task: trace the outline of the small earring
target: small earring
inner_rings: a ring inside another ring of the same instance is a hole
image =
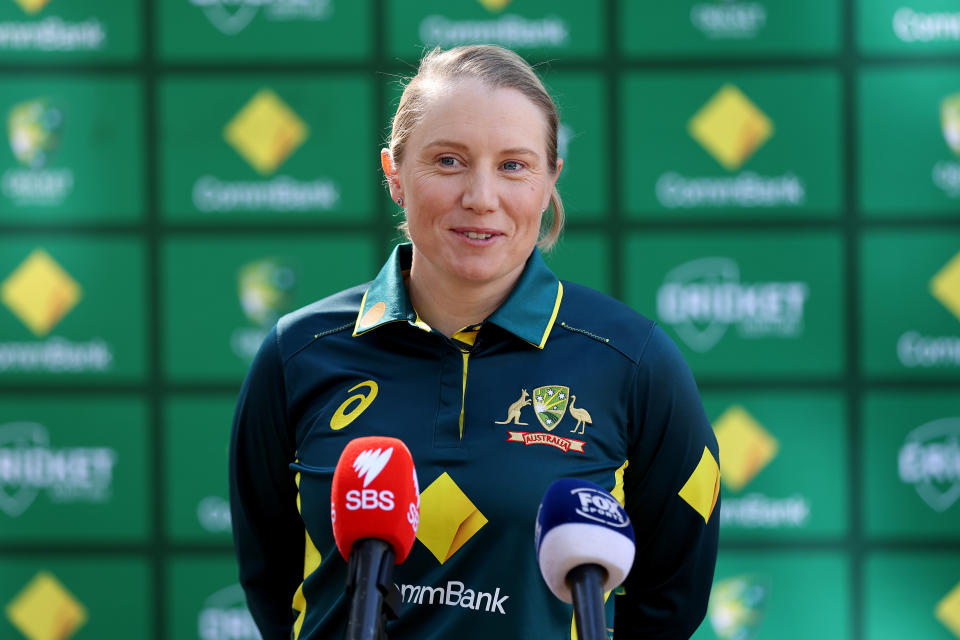
[[[402,197],[398,197],[397,200],[397,202],[398,206],[403,207],[403,201]]]

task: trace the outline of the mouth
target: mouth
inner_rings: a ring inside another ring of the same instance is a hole
[[[468,232],[463,232],[466,237],[473,239],[485,240],[491,238],[494,234],[480,232],[466,231]]]
[[[488,244],[495,241],[498,237],[504,234],[495,230],[487,229],[471,229],[455,228],[451,230],[471,244],[479,246]]]

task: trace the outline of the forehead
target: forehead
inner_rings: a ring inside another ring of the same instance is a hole
[[[547,119],[541,108],[519,90],[507,87],[492,87],[478,80],[467,79],[439,84],[430,88],[425,101],[424,111],[410,139],[428,145],[430,140],[453,136],[473,138],[479,137],[510,146],[524,145],[546,152]]]

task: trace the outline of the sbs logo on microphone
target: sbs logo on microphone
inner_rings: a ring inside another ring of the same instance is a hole
[[[363,490],[353,489],[346,492],[346,508],[351,511],[362,510],[373,510],[392,511],[395,506],[395,497],[393,492],[389,490],[380,491],[366,488],[383,470],[391,458],[394,449],[391,447],[384,450],[380,448],[363,450],[355,459],[352,466],[358,477],[363,480]]]
[[[415,502],[413,501],[409,503],[407,515],[407,520],[416,534],[419,526],[420,514],[420,496],[419,485],[415,468],[412,473],[413,484],[415,497]]]
[[[571,494],[579,500],[580,506],[574,510],[579,515],[590,520],[612,527],[619,528],[627,527],[630,523],[626,513],[618,502],[605,492],[588,487],[581,487],[571,490]]]

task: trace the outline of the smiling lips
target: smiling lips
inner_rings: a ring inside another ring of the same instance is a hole
[[[458,229],[453,229],[460,235],[470,240],[483,241],[489,240],[496,236],[501,235],[500,233],[493,231],[464,230]]]

